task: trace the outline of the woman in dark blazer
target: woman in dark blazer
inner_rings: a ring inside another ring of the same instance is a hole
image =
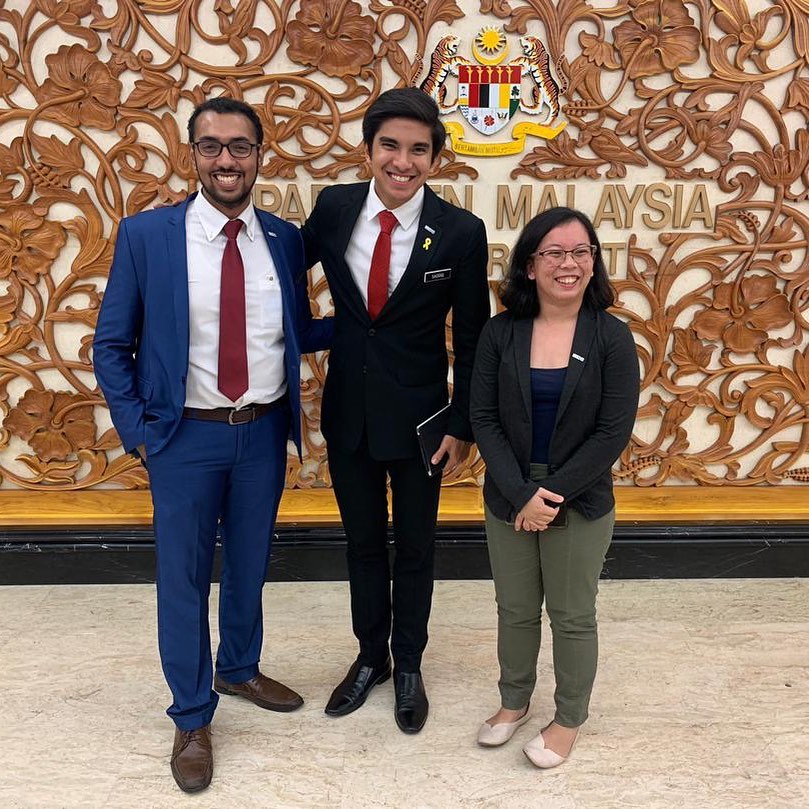
[[[597,665],[596,597],[598,581],[615,522],[611,467],[628,443],[636,416],[639,390],[639,367],[634,341],[626,324],[606,311],[614,301],[596,233],[586,215],[568,208],[553,208],[531,219],[519,237],[499,295],[506,310],[487,322],[478,345],[471,386],[471,419],[477,445],[487,467],[483,490],[488,544],[497,600],[501,709],[482,724],[477,741],[483,746],[503,745],[528,718],[529,704],[535,685],[543,600],[548,613],[553,639],[556,711],[553,720],[522,749],[538,768],[554,767],[566,759],[586,718]]]

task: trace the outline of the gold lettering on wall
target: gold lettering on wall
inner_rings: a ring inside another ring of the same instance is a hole
[[[537,208],[539,213],[541,212],[560,205],[557,195],[555,187],[551,185],[546,185],[541,188],[541,193]]]
[[[512,230],[523,226],[531,217],[531,209],[532,187],[524,185],[519,188],[516,199],[512,199],[512,187],[505,185],[498,185],[496,189],[496,228],[500,230],[507,228]]]
[[[699,184],[694,190],[689,202],[680,226],[686,229],[692,228],[695,223],[699,223],[706,231],[713,231],[714,227],[714,219],[711,207],[708,200],[707,190],[704,184]]]
[[[668,185],[661,183],[654,183],[647,187],[644,194],[646,205],[651,211],[658,212],[660,216],[644,213],[641,218],[644,226],[653,230],[658,230],[671,225],[671,207],[668,201],[672,195],[672,190]]]
[[[619,242],[602,242],[601,244],[604,260],[608,274],[612,278],[618,276],[619,259],[624,263],[626,260],[626,254],[627,244]]]
[[[604,189],[597,205],[595,214],[593,218],[593,224],[596,229],[600,228],[603,224],[607,223],[611,224],[614,228],[621,228],[625,227],[622,215],[617,192],[614,185],[607,185]]]
[[[277,185],[262,183],[256,183],[253,192],[253,198],[256,205],[267,211],[277,215],[282,207],[283,193]]]
[[[620,203],[624,210],[624,218],[621,227],[628,228],[632,228],[635,226],[634,221],[634,215],[636,207],[643,197],[644,190],[643,186],[637,186],[632,190],[631,197],[627,188],[622,184],[617,184],[617,190]]]
[[[488,263],[488,272],[489,278],[500,279],[505,276],[510,260],[510,250],[507,244],[489,242],[488,247],[488,252],[489,256]]]
[[[475,211],[474,188],[470,185],[465,185],[460,191],[463,195],[463,200],[459,196],[459,189],[450,185],[444,185],[437,187],[431,185],[432,189],[447,202],[461,208],[472,211]]]

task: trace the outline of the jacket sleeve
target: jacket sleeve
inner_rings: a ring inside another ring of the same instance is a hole
[[[475,439],[481,456],[486,464],[486,475],[518,512],[539,489],[539,484],[525,477],[503,426],[500,413],[500,402],[501,394],[499,387],[502,341],[498,339],[498,320],[489,321],[483,329],[477,348],[472,376],[471,387],[470,417]]]
[[[126,451],[130,452],[144,442],[144,402],[138,388],[136,365],[134,356],[140,341],[143,318],[143,298],[132,253],[127,220],[123,219],[119,226],[111,269],[99,313],[93,345],[93,356],[95,375],[108,404],[112,420]]]
[[[323,231],[322,227],[324,216],[323,212],[324,206],[324,194],[328,192],[328,188],[318,196],[314,207],[301,229],[301,233],[304,249],[304,258],[305,268],[309,269],[321,259],[321,252],[320,245]]]
[[[566,500],[573,499],[589,488],[599,477],[609,470],[628,444],[637,415],[640,383],[639,363],[635,343],[630,330],[624,323],[615,319],[615,327],[605,340],[602,374],[602,391],[596,422],[596,428],[569,458],[542,482],[543,486],[564,496]]]
[[[333,317],[320,318],[316,319],[312,317],[308,286],[308,279],[307,266],[305,259],[304,247],[301,232],[296,229],[294,237],[295,246],[293,264],[291,268],[294,284],[296,312],[296,318],[301,353],[304,354],[329,349],[332,343],[333,335]]]
[[[471,380],[476,348],[480,334],[490,315],[489,291],[487,271],[488,259],[488,248],[487,237],[484,223],[478,219],[469,240],[468,247],[459,264],[459,278],[453,289],[452,312],[453,380],[453,390],[448,433],[462,440],[473,441],[473,436],[469,416]]]

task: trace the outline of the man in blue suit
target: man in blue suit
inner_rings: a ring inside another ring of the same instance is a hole
[[[179,787],[190,793],[209,786],[213,770],[210,728],[219,693],[242,696],[265,709],[290,712],[304,703],[299,694],[258,672],[263,633],[261,596],[276,515],[285,480],[288,437],[301,449],[299,354],[329,347],[332,322],[311,319],[302,244],[297,228],[252,206],[251,195],[262,156],[263,127],[253,108],[241,102],[219,97],[197,106],[188,123],[189,147],[202,190],[177,206],[144,212],[120,222],[110,276],[99,315],[94,344],[95,372],[125,449],[140,458],[148,469],[153,502],[157,560],[158,639],[162,666],[174,700],[167,712],[177,725],[170,768]],[[217,527],[222,522],[222,567],[219,608],[220,637],[214,678],[211,655],[208,604]]]

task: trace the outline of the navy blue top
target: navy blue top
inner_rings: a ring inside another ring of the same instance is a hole
[[[548,464],[549,460],[549,447],[567,368],[545,369],[531,368],[532,418],[532,441],[531,462]]]

